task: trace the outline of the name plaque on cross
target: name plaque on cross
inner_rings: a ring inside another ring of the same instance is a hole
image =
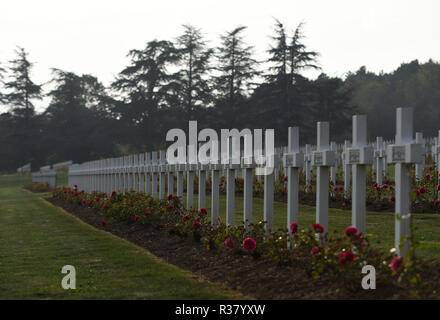
[[[298,153],[292,153],[284,154],[283,157],[283,166],[287,168],[287,167],[302,168],[304,163],[304,154],[300,152],[296,152]]]
[[[391,163],[405,163],[409,164],[414,163],[421,163],[423,160],[423,148],[422,144],[416,143],[407,143],[409,144],[398,145],[394,144],[388,146],[387,151],[387,161]]]
[[[336,151],[326,150],[324,151],[313,151],[312,154],[312,165],[315,166],[332,166],[335,164],[336,160]]]
[[[345,153],[346,158],[345,160],[347,164],[353,165],[355,164],[368,165],[373,163],[373,150],[371,146],[363,146],[361,147],[355,147],[349,148],[347,149],[347,153]]]

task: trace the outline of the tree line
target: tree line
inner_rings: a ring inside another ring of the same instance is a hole
[[[340,141],[351,137],[351,117],[355,112],[369,114],[369,136],[382,135],[388,139],[393,136],[395,106],[414,106],[417,110],[416,125],[423,125],[426,133],[434,134],[440,109],[435,106],[440,99],[440,75],[439,64],[432,61],[421,65],[416,61],[403,65],[393,73],[377,75],[366,71],[365,66],[343,79],[322,73],[314,80],[304,77],[303,72],[308,69],[320,70],[318,52],[308,49],[304,43],[303,24],[299,24],[291,33],[276,19],[271,41],[268,45],[268,60],[257,62],[253,47],[244,40],[246,26],[239,26],[221,35],[219,47],[212,48],[208,45],[201,30],[190,25],[184,25],[182,34],[173,41],[155,39],[147,42],[144,48],[130,50],[128,56],[129,62],[107,88],[94,75],[80,75],[64,70],[52,69],[51,90],[43,95],[43,86],[32,81],[32,65],[24,48],[17,48],[15,59],[0,65],[0,103],[8,107],[8,111],[0,114],[0,171],[10,171],[30,161],[35,169],[44,164],[72,160],[76,162],[164,148],[166,132],[172,128],[187,128],[189,120],[197,120],[199,128],[275,128],[277,145],[286,145],[287,126],[300,125],[301,143],[314,143],[316,138],[316,121],[330,121],[332,140]],[[34,103],[45,96],[50,99],[44,112],[36,113]]]

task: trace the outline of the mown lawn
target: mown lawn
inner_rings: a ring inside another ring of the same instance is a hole
[[[21,184],[29,178],[12,176],[0,176],[0,299],[225,299],[242,298],[235,293],[210,283],[198,280],[190,273],[162,262],[143,249],[108,233],[94,228],[82,222],[42,199],[42,195],[33,194],[20,188]],[[61,286],[62,279],[65,275],[60,272],[64,265],[73,265],[76,269],[76,290],[64,290]]]

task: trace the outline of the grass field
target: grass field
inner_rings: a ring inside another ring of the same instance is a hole
[[[228,299],[240,297],[237,294],[213,284],[196,279],[193,275],[176,267],[164,263],[143,249],[103,231],[98,230],[82,222],[42,199],[42,194],[34,194],[21,189],[21,184],[30,178],[13,175],[0,177],[0,300],[5,299]],[[60,282],[64,276],[61,272],[63,265],[73,265],[76,269],[76,290],[63,290]]]

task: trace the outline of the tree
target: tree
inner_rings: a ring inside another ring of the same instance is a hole
[[[267,62],[270,63],[269,72],[266,76],[269,85],[266,89],[267,94],[272,96],[272,100],[270,113],[284,114],[279,120],[278,126],[287,126],[302,123],[306,117],[304,106],[308,104],[303,100],[304,94],[302,86],[307,85],[307,81],[300,74],[301,71],[309,68],[319,68],[315,64],[318,53],[313,51],[308,51],[302,41],[304,37],[302,30],[303,24],[299,24],[291,37],[287,35],[284,25],[278,20],[275,20],[275,35],[271,37],[275,44],[271,46],[268,52],[270,56]]]
[[[203,107],[207,107],[212,101],[211,89],[207,77],[210,70],[210,59],[214,51],[207,47],[200,30],[188,25],[184,25],[184,33],[177,38],[177,46],[180,59],[178,63],[183,66],[178,72],[175,80],[173,86],[177,98],[177,102],[183,111],[185,120],[187,121],[195,118],[197,114]]]
[[[217,55],[218,65],[215,69],[221,73],[214,78],[215,88],[219,94],[219,98],[226,100],[233,106],[235,97],[244,96],[254,84],[252,81],[259,73],[256,69],[257,61],[252,58],[252,53],[253,47],[244,45],[242,33],[247,27],[241,26],[221,36],[222,44],[217,50]]]
[[[288,48],[288,54],[289,76],[289,83],[294,84],[297,79],[300,75],[300,71],[306,69],[321,69],[316,63],[316,59],[320,54],[314,51],[308,51],[305,45],[302,41],[304,37],[302,30],[304,23],[300,23],[295,30]]]
[[[49,94],[51,101],[43,115],[46,122],[44,136],[40,148],[46,152],[48,162],[56,162],[70,160],[77,162],[84,161],[104,155],[111,155],[113,148],[113,139],[108,138],[117,128],[115,121],[109,117],[107,110],[110,99],[106,94],[103,86],[96,77],[89,75],[80,76],[74,73],[53,68],[53,78],[51,82],[56,86]]]
[[[26,52],[23,48],[20,47],[16,50],[17,58],[9,62],[11,65],[9,68],[9,76],[10,80],[5,82],[4,86],[8,91],[4,96],[4,100],[11,105],[12,111],[15,116],[20,117],[24,119],[25,127],[29,126],[29,121],[35,112],[32,100],[42,98],[41,93],[41,85],[38,85],[33,82],[30,77],[31,71],[33,64],[28,61]]]
[[[158,125],[160,122],[158,118],[160,109],[169,107],[169,103],[172,99],[175,89],[171,81],[178,76],[167,70],[179,61],[180,57],[173,43],[169,41],[162,41],[154,40],[147,43],[143,50],[131,50],[128,55],[131,59],[130,64],[120,72],[117,78],[112,84],[112,88],[117,90],[121,95],[122,101],[119,105],[118,112],[122,121],[128,124],[130,127],[141,130],[142,134],[137,134],[132,131],[133,138],[138,137],[139,139],[138,144],[146,143],[147,148],[151,149],[158,133]]]
[[[253,47],[245,45],[242,34],[246,27],[240,26],[221,36],[222,44],[217,49],[216,55],[218,63],[216,69],[220,75],[213,77],[214,87],[217,92],[217,100],[216,107],[224,110],[219,110],[222,118],[226,123],[233,124],[238,114],[237,106],[251,89],[255,85],[252,81],[259,73],[256,68],[258,62],[252,58],[252,53]]]
[[[324,74],[322,74],[313,82],[314,90],[314,99],[310,108],[312,112],[310,114],[312,119],[306,123],[312,123],[314,124],[310,131],[315,130],[315,121],[330,121],[332,136],[341,140],[350,135],[351,130],[350,127],[351,116],[355,114],[356,110],[352,102],[351,90],[344,83],[342,79],[335,77],[336,78],[331,78]]]
[[[5,69],[1,67],[1,64],[0,67],[0,84],[4,83],[3,82],[4,75],[5,71]],[[3,94],[0,90],[0,104],[4,103],[4,99]]]

